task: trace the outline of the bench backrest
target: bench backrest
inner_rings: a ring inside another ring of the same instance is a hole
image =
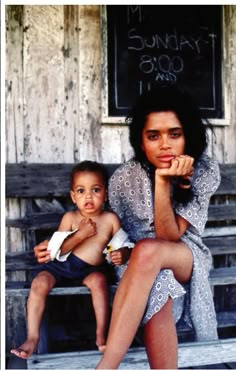
[[[20,198],[39,197],[54,196],[58,197],[63,196],[69,192],[69,174],[74,165],[75,164],[45,164],[23,163],[18,163],[10,164],[10,163],[6,165],[6,198]],[[220,186],[217,191],[217,194],[224,195],[236,195],[236,164],[220,164],[221,176],[222,177]],[[110,176],[120,164],[106,164]]]

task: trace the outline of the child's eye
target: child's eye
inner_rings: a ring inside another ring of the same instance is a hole
[[[98,193],[102,190],[101,189],[97,187],[93,189],[93,192]]]
[[[77,189],[77,193],[80,194],[82,194],[84,191],[84,189]]]

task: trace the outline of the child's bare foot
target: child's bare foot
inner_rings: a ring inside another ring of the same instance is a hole
[[[28,339],[19,347],[15,349],[11,349],[11,351],[10,352],[20,358],[25,359],[29,358],[32,355],[36,348],[38,343],[38,340],[32,339]]]

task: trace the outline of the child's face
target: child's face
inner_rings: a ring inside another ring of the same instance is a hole
[[[76,173],[74,177],[73,188],[70,193],[73,201],[77,206],[81,213],[85,217],[95,216],[100,214],[104,202],[107,198],[107,194],[106,190],[102,176],[98,173],[86,171]]]
[[[166,111],[162,112],[156,112],[150,113],[147,117],[142,133],[142,149],[145,153],[148,160],[155,168],[169,168],[172,160],[176,157],[184,154],[185,146],[185,139],[182,126],[175,113],[171,111]]]

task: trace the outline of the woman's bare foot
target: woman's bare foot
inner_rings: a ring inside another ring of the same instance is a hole
[[[106,344],[102,345],[100,345],[98,346],[98,350],[103,353],[104,352],[106,348]]]
[[[25,359],[29,358],[32,355],[36,348],[38,344],[38,340],[36,339],[27,339],[21,346],[15,349],[11,349],[11,351],[10,352],[20,358]]]
[[[96,344],[98,348],[98,349],[100,352],[104,352],[106,347],[106,337],[105,339],[104,335],[99,335],[97,331],[96,340]]]

